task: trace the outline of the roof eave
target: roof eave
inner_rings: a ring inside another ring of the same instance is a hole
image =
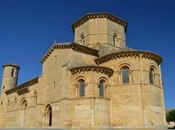
[[[103,17],[115,22],[121,25],[125,28],[125,33],[127,31],[127,27],[128,25],[127,21],[124,20],[118,17],[112,15],[112,14],[105,12],[101,12],[103,13],[89,13],[83,16],[79,19],[76,21],[71,25],[73,32],[76,30],[74,29],[87,21],[92,18]]]

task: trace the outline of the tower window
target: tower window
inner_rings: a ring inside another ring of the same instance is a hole
[[[81,43],[83,46],[85,42],[85,38],[84,34],[81,34],[80,39],[81,39]]]
[[[82,79],[81,78],[78,82],[79,86],[79,96],[81,97],[85,96],[85,81]]]
[[[14,77],[14,69],[12,69],[11,73],[11,77]]]
[[[117,45],[118,39],[119,41],[118,35],[119,34],[115,33],[113,35],[113,40],[114,46]]]
[[[105,80],[101,79],[99,82],[99,86],[98,87],[99,91],[99,95],[100,97],[104,97],[105,85]]]
[[[122,83],[129,83],[129,68],[127,66],[123,66],[125,67],[122,67],[121,71],[122,75]]]
[[[154,84],[154,69],[152,67],[149,72],[149,82],[150,84]]]

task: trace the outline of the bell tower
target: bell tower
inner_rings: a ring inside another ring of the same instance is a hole
[[[16,87],[17,86],[18,76],[18,72],[20,68],[17,65],[13,64],[7,64],[3,66],[3,75],[2,82],[1,91],[0,106],[0,118],[3,118],[3,115],[6,110],[6,106],[7,102],[6,94],[5,93],[6,91]],[[0,125],[1,126],[3,125],[1,121],[0,122],[1,122]]]
[[[1,93],[1,105],[3,105],[5,100],[6,95],[5,93],[6,91],[11,89],[17,86],[18,76],[18,72],[20,68],[16,65],[14,64],[7,64],[3,66],[3,76],[2,80]]]
[[[78,20],[73,24],[72,23],[72,28],[74,32],[74,39],[75,43],[94,48],[93,47],[97,44],[107,44],[122,49],[126,47],[125,33],[127,29],[127,22],[119,18],[114,16],[109,13],[91,13],[93,14],[88,14],[84,16]]]
[[[7,64],[3,66],[3,70],[4,68],[3,73],[2,88],[3,86],[5,90],[8,90],[13,88],[17,86],[18,76],[18,72],[20,68],[16,65],[12,64]]]

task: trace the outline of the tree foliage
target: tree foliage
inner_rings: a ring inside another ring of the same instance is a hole
[[[175,122],[175,110],[172,110],[166,114],[166,118],[167,122],[171,122],[169,121]]]

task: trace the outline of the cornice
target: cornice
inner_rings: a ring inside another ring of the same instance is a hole
[[[99,57],[98,52],[99,51],[85,46],[83,46],[81,45],[76,43],[73,43],[69,44],[54,44],[42,58],[41,61],[41,63],[45,63],[44,62],[52,53],[55,49],[71,49],[75,51],[87,54],[94,56]]]
[[[20,67],[16,64],[7,64],[3,65],[3,68],[9,66],[14,67],[20,69]]]
[[[123,51],[115,53],[114,53],[103,56],[99,58],[95,59],[96,64],[98,65],[100,64],[108,61],[111,60],[123,57],[138,57],[151,59],[157,62],[157,64],[161,64],[163,60],[161,56],[155,53],[147,51]]]
[[[92,13],[86,14],[86,15],[82,17],[78,20],[72,24],[72,28],[74,32],[75,28],[76,28],[86,22],[90,19],[101,18],[106,18],[116,23],[122,25],[125,29],[125,33],[127,31],[127,27],[128,23],[124,20],[118,17],[112,15],[109,13],[104,12],[100,13]]]
[[[106,67],[98,66],[81,66],[79,67],[75,67],[70,69],[71,73],[74,75],[81,72],[89,71],[93,71],[107,74],[110,78],[112,76],[114,71],[111,69]]]
[[[23,92],[24,89],[25,91],[24,90],[25,93],[27,89],[28,91],[28,87],[33,85],[37,83],[38,83],[38,81],[39,77],[37,77],[24,83],[16,87],[6,91],[5,93],[8,95],[12,93],[17,92],[18,94],[22,94],[20,93]]]

